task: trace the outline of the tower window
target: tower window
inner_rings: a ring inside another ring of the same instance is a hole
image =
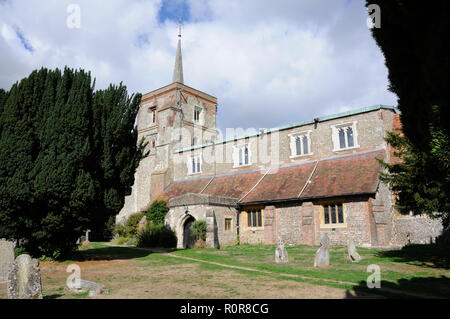
[[[197,107],[195,107],[194,110],[194,122],[196,122],[196,123],[200,122],[200,118],[201,108]]]

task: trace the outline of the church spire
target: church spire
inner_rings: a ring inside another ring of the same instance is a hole
[[[181,35],[182,19],[180,19],[179,22],[179,32],[178,36],[179,38],[177,47],[177,51],[175,65],[173,76],[173,83],[177,82],[183,84],[184,84],[183,69],[182,61],[181,44]]]

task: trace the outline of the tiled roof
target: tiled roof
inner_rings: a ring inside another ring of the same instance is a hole
[[[169,199],[173,198],[189,193],[199,193],[207,186],[210,181],[212,177],[205,178],[200,178],[189,180],[170,183],[163,192],[158,198],[158,200],[164,200],[168,201]]]
[[[237,198],[239,199],[251,190],[254,185],[264,176],[264,172],[268,170],[263,171],[250,171],[242,173],[234,174],[228,174],[224,175],[216,176],[208,186],[202,193],[203,194],[220,196]]]
[[[371,194],[376,192],[380,167],[377,158],[384,158],[384,149],[331,158],[299,164],[291,164],[273,168],[266,174],[267,170],[261,170],[227,174],[171,183],[164,191],[162,198],[167,200],[188,193],[197,193],[238,198],[241,204],[281,201],[299,199],[323,198],[350,195]]]
[[[337,196],[363,194],[375,193],[377,188],[380,165],[376,158],[384,158],[384,151],[370,152],[363,154],[344,156],[339,158],[323,160],[319,162],[316,171],[311,179],[311,183],[307,186],[301,197],[302,199],[311,198],[332,197]]]
[[[279,200],[297,198],[308,179],[315,165],[315,162],[309,162],[305,164],[286,166],[278,168],[279,169],[273,168],[271,170],[254,190],[241,201],[243,203],[269,201],[275,201]]]

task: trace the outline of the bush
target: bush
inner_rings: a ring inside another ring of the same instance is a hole
[[[190,228],[191,234],[196,237],[196,240],[206,241],[206,221],[198,220],[194,222],[193,222]]]
[[[146,213],[147,219],[147,221],[152,222],[155,224],[164,224],[164,221],[165,217],[169,210],[165,201],[154,201],[149,208]]]
[[[137,213],[130,216],[124,224],[118,223],[120,224],[116,224],[114,231],[114,235],[118,238],[137,238],[138,228],[139,223],[142,218],[145,215],[142,211],[141,213]]]
[[[170,228],[165,226],[162,224],[157,224],[149,223],[146,229],[138,234],[137,243],[137,247],[159,247],[172,248],[176,247],[177,241],[176,235]]]

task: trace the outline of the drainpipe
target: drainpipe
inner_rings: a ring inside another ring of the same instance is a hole
[[[240,211],[241,209],[239,204],[236,204],[235,208],[236,210],[236,234],[237,244],[240,245],[240,227],[239,223],[240,217]]]

